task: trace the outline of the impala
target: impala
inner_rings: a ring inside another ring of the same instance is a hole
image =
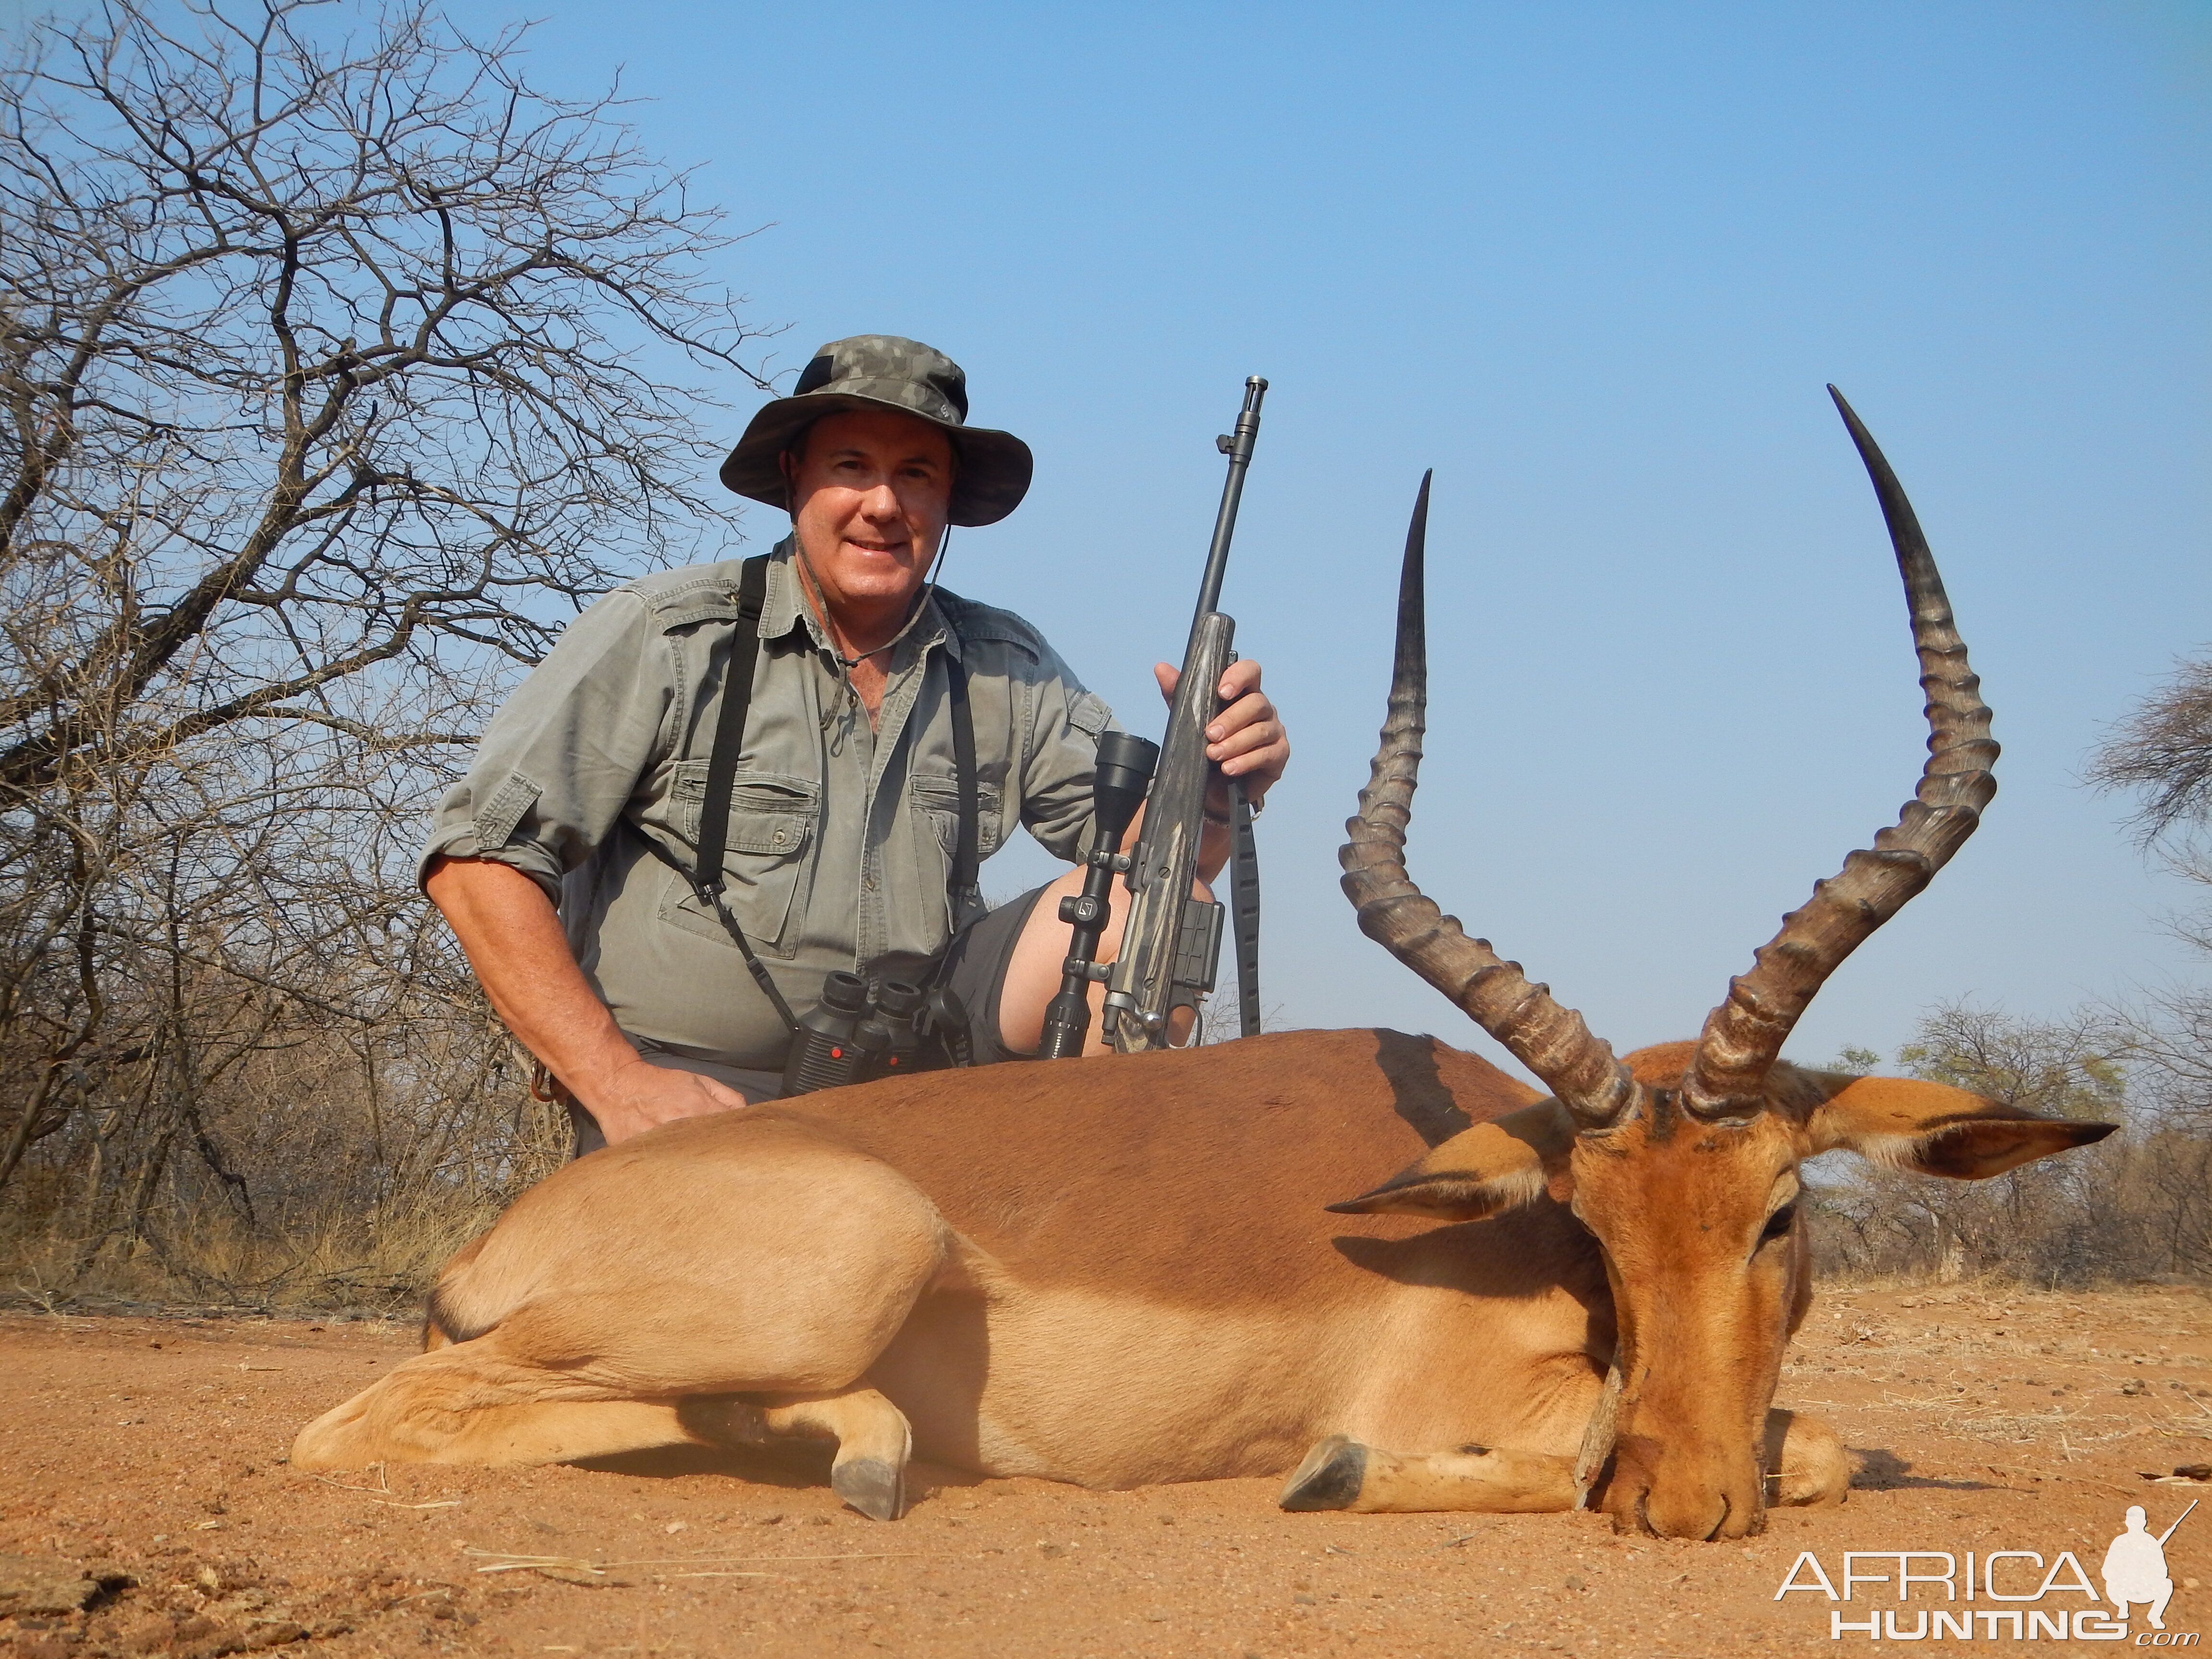
[[[1694,1041],[1617,1056],[1580,1018],[1419,892],[1402,861],[1425,711],[1425,483],[1406,550],[1389,717],[1342,859],[1362,927],[1542,1079],[1547,1096],[1432,1039],[1379,1030],[1297,1031],[1193,1050],[912,1076],[669,1125],[572,1164],[536,1187],[444,1267],[431,1298],[425,1351],[301,1431],[292,1457],[305,1468],[405,1461],[503,1464],[553,1462],[670,1443],[738,1444],[787,1435],[834,1440],[833,1489],[866,1515],[899,1516],[909,1459],[1103,1486],[1284,1474],[1289,1509],[1550,1510],[1595,1503],[1621,1528],[1698,1539],[1757,1532],[1769,1504],[1839,1499],[1850,1468],[1832,1431],[1771,1404],[1785,1350],[1811,1299],[1800,1164],[1835,1148],[1936,1176],[1978,1179],[2104,1137],[2111,1125],[2048,1120],[1942,1085],[1798,1068],[1778,1053],[1821,982],[1953,855],[1994,792],[1989,718],[1913,511],[1864,428],[1837,397],[1883,509],[1905,585],[1931,732],[1926,769],[1902,817],[1790,916]]]

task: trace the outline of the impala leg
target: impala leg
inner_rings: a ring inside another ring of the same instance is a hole
[[[1317,1444],[1288,1480],[1278,1502],[1285,1510],[1364,1512],[1437,1512],[1540,1513],[1571,1510],[1576,1498],[1572,1456],[1469,1445],[1448,1452],[1401,1455],[1334,1435]]]
[[[1826,1423],[1786,1410],[1774,1409],[1768,1412],[1764,1453],[1770,1505],[1800,1506],[1844,1502],[1853,1469],[1853,1461],[1833,1431]]]
[[[767,1433],[763,1405],[789,1408],[789,1428],[837,1439],[840,1492],[868,1514],[896,1514],[908,1439],[904,1419],[878,1395],[855,1388],[945,1264],[952,1235],[931,1203],[902,1176],[875,1162],[772,1125],[757,1132],[749,1157],[584,1159],[524,1195],[493,1231],[455,1256],[433,1294],[426,1350],[300,1432],[293,1460],[303,1468],[352,1468],[379,1462],[511,1464],[567,1461],[656,1446],[741,1443]]]
[[[442,1311],[437,1292],[434,1289],[427,1304],[421,1346],[424,1352],[450,1345],[456,1340],[441,1319]],[[440,1273],[440,1285],[453,1277],[464,1273],[480,1257],[493,1233],[489,1230],[466,1243],[443,1264]]]
[[[758,1443],[771,1434],[752,1400],[811,1401],[816,1394],[768,1392],[806,1379],[807,1370],[850,1375],[866,1364],[873,1331],[801,1333],[773,1343],[734,1334],[719,1331],[680,1296],[668,1309],[643,1308],[635,1295],[618,1307],[599,1297],[573,1297],[522,1310],[481,1338],[443,1342],[396,1366],[370,1388],[307,1425],[294,1442],[293,1462],[308,1468],[362,1468],[374,1462],[429,1462],[504,1466],[548,1463],[684,1443],[722,1448]],[[871,1451],[904,1443],[866,1432],[858,1411],[822,1419],[848,1425],[850,1439]],[[707,1393],[685,1381],[718,1371],[739,1383],[750,1370],[759,1384]]]
[[[904,1475],[911,1451],[911,1430],[906,1417],[889,1399],[872,1389],[862,1388],[821,1395],[769,1396],[762,1402],[761,1418],[771,1434],[835,1441],[837,1448],[830,1479],[833,1490],[854,1510],[878,1520],[896,1520],[905,1510]]]
[[[674,1403],[617,1397],[619,1391],[506,1358],[494,1350],[495,1337],[464,1344],[447,1343],[401,1364],[372,1387],[307,1425],[296,1437],[289,1455],[293,1466],[308,1469],[361,1468],[374,1462],[429,1462],[497,1466],[542,1464],[690,1442],[716,1443],[687,1430]]]
[[[1394,1453],[1338,1434],[1319,1442],[1288,1480],[1278,1502],[1285,1510],[1360,1512],[1447,1512],[1537,1513],[1572,1510],[1575,1502],[1574,1458],[1503,1448],[1464,1446],[1451,1452],[1417,1454]],[[1770,1504],[1799,1506],[1844,1501],[1853,1463],[1836,1434],[1824,1422],[1777,1408],[1767,1413],[1764,1450]]]

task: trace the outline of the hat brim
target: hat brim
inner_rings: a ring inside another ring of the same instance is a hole
[[[828,415],[853,410],[887,410],[925,422],[946,434],[957,451],[957,465],[947,517],[950,525],[983,526],[1003,520],[1020,504],[1032,479],[1033,455],[1025,443],[1007,432],[942,422],[894,402],[846,392],[820,392],[775,399],[758,410],[719,471],[720,482],[736,494],[788,512],[791,506],[779,459],[800,430]]]

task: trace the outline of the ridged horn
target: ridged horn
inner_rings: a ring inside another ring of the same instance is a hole
[[[1709,1015],[1680,1092],[1684,1108],[1704,1119],[1746,1116],[1760,1109],[1765,1080],[1791,1030],[1826,980],[1856,948],[1923,889],[1978,826],[1981,811],[1996,791],[1991,768],[1999,750],[1935,562],[1910,502],[1869,433],[1835,386],[1829,391],[1862,458],[1882,509],[1904,583],[1930,731],[1928,758],[1914,799],[1905,805],[1897,826],[1880,831],[1871,849],[1850,853],[1839,876],[1817,884],[1810,901],[1784,918],[1780,933],[1757,953],[1751,971],[1733,979],[1726,1000]]]
[[[1636,1086],[1607,1044],[1592,1036],[1579,1014],[1556,1003],[1545,986],[1530,983],[1518,963],[1503,961],[1487,940],[1471,939],[1410,880],[1404,861],[1405,834],[1422,753],[1426,695],[1424,562],[1431,472],[1425,475],[1409,525],[1399,597],[1394,677],[1377,752],[1340,854],[1344,890],[1356,907],[1361,930],[1451,1000],[1544,1082],[1583,1129],[1601,1130],[1618,1123],[1634,1101]]]

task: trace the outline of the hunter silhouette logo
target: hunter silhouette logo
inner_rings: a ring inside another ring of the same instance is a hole
[[[2117,1619],[2126,1620],[2131,1603],[2148,1604],[2147,1621],[2154,1631],[2164,1631],[2163,1614],[2175,1589],[2165,1563],[2164,1545],[2195,1507],[2197,1500],[2194,1500],[2164,1533],[2154,1536],[2148,1532],[2147,1512],[2142,1506],[2130,1506],[2125,1514],[2125,1530],[2111,1542],[2102,1563],[2101,1576]]]
[[[2127,1641],[2130,1608],[2143,1607],[2148,1628],[2131,1635],[2136,1647],[2194,1647],[2200,1642],[2197,1632],[2167,1632],[2163,1617],[2175,1589],[2165,1559],[2165,1545],[2198,1504],[2193,1500],[2162,1533],[2151,1533],[2145,1508],[2131,1505],[2125,1512],[2124,1530],[2109,1543],[2100,1568],[2105,1593],[2101,1599],[2078,1557],[2063,1550],[2048,1562],[2039,1551],[2008,1549],[1959,1554],[1937,1549],[1844,1552],[1840,1572],[1832,1577],[1813,1551],[1800,1553],[1775,1593],[1778,1602],[1795,1592],[1810,1593],[1833,1603],[1936,1601],[1949,1605],[1900,1610],[1868,1607],[1863,1619],[1851,1618],[1839,1607],[1829,1610],[1830,1639],[1860,1633],[1873,1640]]]

